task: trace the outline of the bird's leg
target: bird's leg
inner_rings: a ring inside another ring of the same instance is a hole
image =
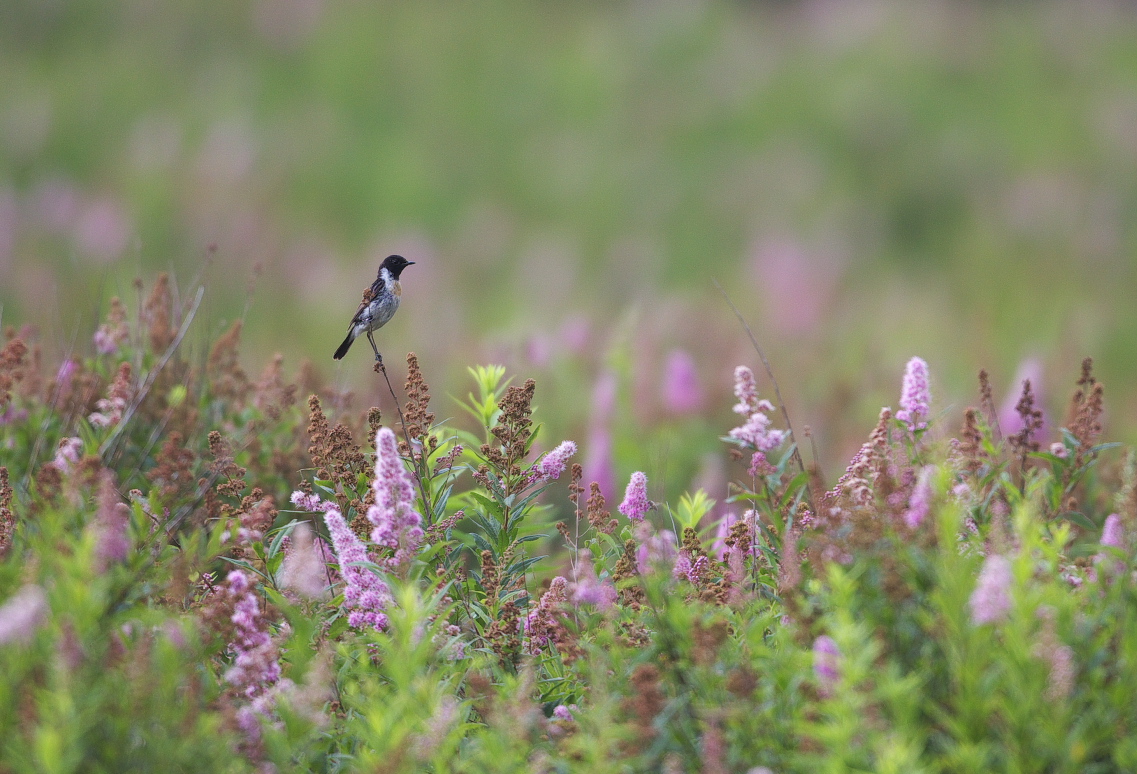
[[[382,357],[378,350],[375,342],[373,338],[373,333],[371,330],[367,330],[367,336],[368,340],[372,347],[375,355],[376,361],[382,365]]]

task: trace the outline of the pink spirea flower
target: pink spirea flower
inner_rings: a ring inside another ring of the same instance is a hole
[[[376,439],[376,473],[373,485],[375,493],[375,503],[367,510],[367,518],[374,526],[370,537],[375,544],[395,549],[395,553],[389,564],[390,568],[397,570],[406,568],[422,543],[424,535],[421,515],[415,510],[414,503],[415,498],[413,480],[398,452],[396,437],[391,428],[383,427],[378,431]]]
[[[906,423],[911,431],[923,430],[927,428],[927,422],[930,412],[930,397],[929,376],[927,363],[919,357],[913,357],[908,362],[902,384],[902,394],[899,402],[900,408],[896,414],[896,418]]]
[[[30,641],[39,627],[47,618],[50,612],[47,595],[39,585],[29,584],[21,588],[0,606],[0,646],[15,642],[24,643]]]
[[[570,707],[565,705],[558,705],[553,711],[552,715],[556,719],[564,721],[573,721],[574,717]]]
[[[351,531],[336,503],[327,502],[323,504],[324,516],[345,585],[343,593],[345,606],[349,609],[348,621],[351,626],[358,628],[370,627],[380,631],[388,626],[388,617],[382,611],[394,604],[388,586],[374,573],[361,564],[371,561],[363,542]]]
[[[1109,547],[1120,548],[1124,548],[1124,525],[1119,515],[1115,513],[1107,517],[1103,526],[1101,541],[1101,545]]]
[[[231,619],[235,626],[235,637],[229,648],[234,655],[233,665],[225,672],[225,680],[250,699],[262,694],[280,679],[281,673],[277,649],[265,626],[255,589],[248,576],[242,570],[233,570],[227,577],[227,592],[234,601],[233,613]]]
[[[1059,458],[1060,459],[1067,459],[1069,455],[1069,451],[1063,442],[1053,442],[1050,447],[1050,453]]]
[[[290,497],[291,501],[298,509],[311,512],[319,512],[323,511],[321,498],[314,494],[307,494],[299,490],[295,490]]]
[[[733,429],[729,432],[729,436],[745,443],[760,451],[766,452],[774,449],[781,445],[786,436],[786,431],[775,429],[770,429],[771,420],[765,413],[759,411],[750,415],[744,424]]]
[[[662,388],[662,399],[664,407],[670,412],[678,414],[688,414],[697,412],[702,408],[704,401],[703,389],[700,383],[697,365],[689,352],[681,349],[675,349],[669,354],[665,363]]]
[[[745,366],[737,366],[734,372],[734,394],[740,401],[731,409],[736,413],[745,416],[760,410],[756,380],[751,369]]]
[[[835,686],[840,676],[840,666],[842,654],[836,642],[830,636],[822,635],[815,639],[812,649],[813,653],[813,665],[814,673],[823,693],[828,694]]]
[[[976,625],[999,622],[1008,616],[1012,605],[1010,592],[1013,581],[1012,566],[1009,558],[993,553],[987,557],[979,575],[977,583],[969,601],[972,622]]]
[[[932,466],[927,466],[921,470],[915,486],[909,499],[908,507],[904,515],[905,524],[911,529],[918,528],[930,511],[932,495],[931,480]]]
[[[747,366],[738,366],[734,373],[734,393],[739,401],[733,408],[734,412],[746,417],[746,422],[728,432],[729,437],[739,440],[760,452],[767,452],[779,447],[788,435],[785,431],[770,428],[771,420],[767,414],[775,408],[768,400],[758,398],[756,383],[752,372]],[[762,460],[755,458],[751,460],[756,470],[760,469]]]
[[[643,520],[652,505],[651,501],[647,499],[647,479],[645,473],[638,471],[632,474],[626,489],[624,499],[618,508],[619,512],[634,522],[639,522]]]
[[[688,578],[692,568],[692,563],[689,551],[685,550],[679,550],[675,557],[672,572],[673,577],[678,580]]]
[[[538,464],[539,475],[546,481],[556,480],[564,472],[568,458],[577,453],[577,447],[574,441],[566,440],[561,443],[551,451],[544,456]]]

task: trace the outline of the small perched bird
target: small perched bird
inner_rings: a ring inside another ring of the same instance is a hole
[[[357,311],[351,320],[346,338],[336,351],[333,357],[338,360],[343,358],[356,338],[365,333],[373,349],[377,362],[383,362],[374,340],[373,332],[390,321],[399,307],[401,295],[400,276],[403,269],[415,263],[397,255],[389,255],[381,264],[376,279],[364,293],[363,299]]]

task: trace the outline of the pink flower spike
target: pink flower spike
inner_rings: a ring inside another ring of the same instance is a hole
[[[639,522],[643,520],[652,505],[651,501],[647,499],[647,483],[646,474],[638,471],[633,473],[627,486],[624,499],[618,508],[619,512],[634,522]]]
[[[398,452],[397,441],[394,433],[390,428],[384,427],[378,431],[376,439],[376,474],[373,486],[376,495],[375,502],[367,511],[367,518],[375,526],[370,537],[375,544],[395,549],[395,554],[389,562],[390,569],[401,571],[406,569],[421,545],[424,535],[421,516],[415,509],[415,497],[413,480]]]
[[[349,610],[348,623],[355,628],[370,627],[380,631],[388,626],[388,617],[382,612],[394,603],[386,584],[373,572],[361,565],[371,560],[365,546],[349,527],[336,504],[324,503],[325,519],[345,584],[343,594],[345,607]]]
[[[323,512],[322,500],[315,494],[307,494],[299,490],[297,490],[292,493],[290,500],[298,509],[311,512]]]
[[[546,481],[550,481],[558,479],[566,467],[568,458],[574,455],[578,451],[575,442],[566,439],[551,451],[544,456],[538,464],[539,475]]]
[[[900,409],[896,414],[896,418],[906,423],[911,431],[923,430],[927,428],[927,422],[930,412],[930,399],[929,376],[927,363],[919,357],[913,357],[908,362],[902,384],[902,395],[899,403]]]
[[[745,366],[737,366],[734,372],[734,395],[740,400],[731,410],[745,417],[760,410],[756,380],[750,368]]]

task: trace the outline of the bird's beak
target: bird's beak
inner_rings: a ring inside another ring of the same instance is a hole
[[[408,261],[406,265],[413,265],[417,262],[409,261]]]

